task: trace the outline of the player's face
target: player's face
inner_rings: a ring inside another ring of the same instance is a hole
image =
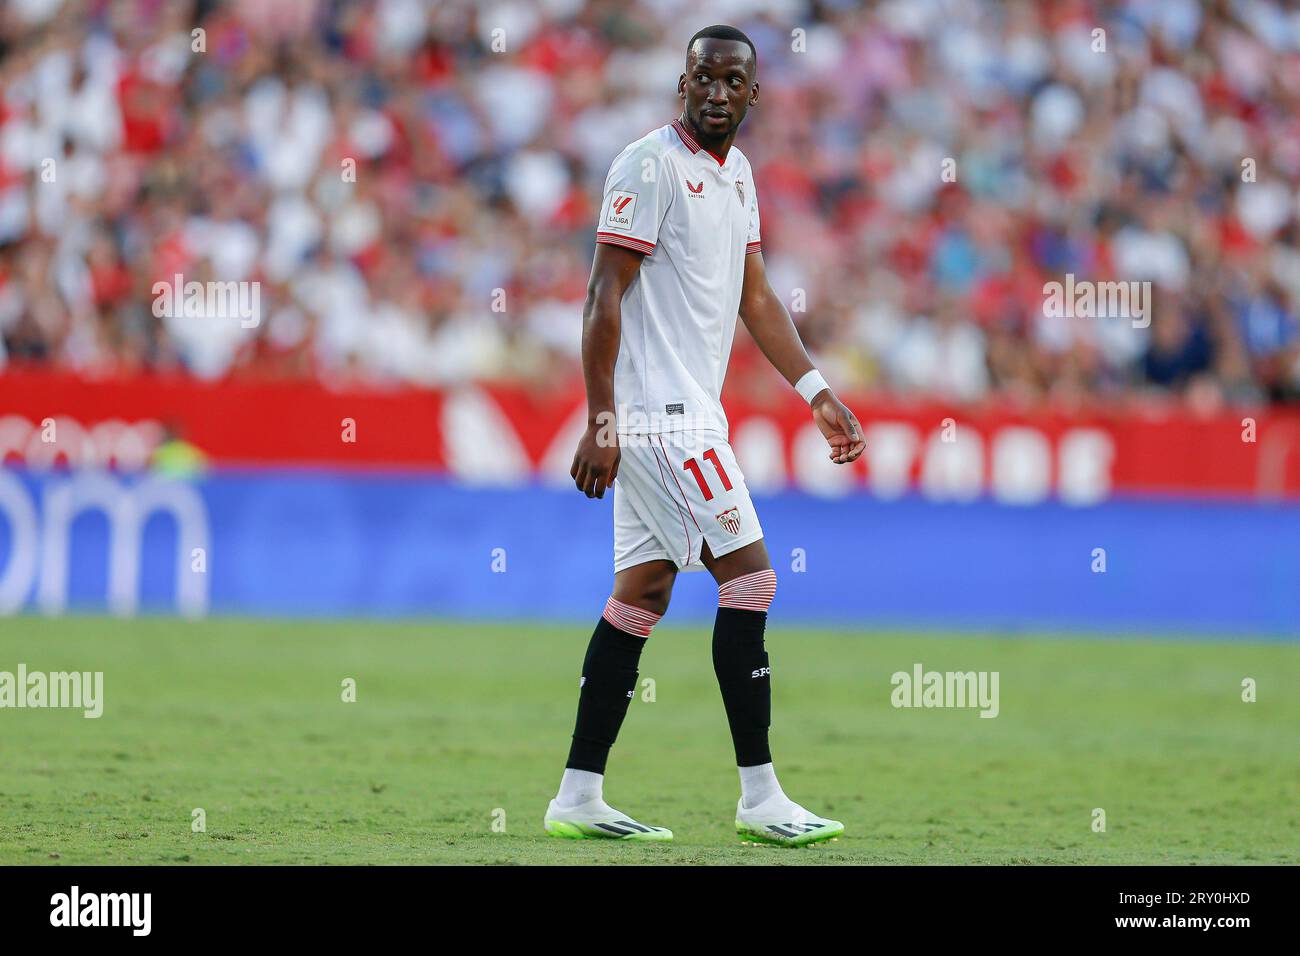
[[[686,117],[695,128],[708,139],[719,140],[735,134],[750,106],[757,102],[759,87],[754,77],[755,63],[746,43],[730,40],[700,39],[688,51],[686,72],[679,78],[679,95],[684,101]]]

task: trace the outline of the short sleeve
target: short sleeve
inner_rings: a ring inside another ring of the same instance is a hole
[[[659,230],[671,198],[671,186],[665,173],[663,159],[648,147],[627,149],[615,159],[607,176],[597,233],[597,242],[625,247],[648,255],[653,253],[657,243]]]
[[[753,171],[751,167],[749,171],[751,181],[749,191],[749,224],[746,251],[746,255],[761,251],[760,220],[758,205],[756,185],[753,181]]]

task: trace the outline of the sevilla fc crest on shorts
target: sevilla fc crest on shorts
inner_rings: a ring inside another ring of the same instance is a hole
[[[740,530],[740,515],[738,507],[734,507],[716,516],[718,521],[722,528],[732,535],[737,535]]]

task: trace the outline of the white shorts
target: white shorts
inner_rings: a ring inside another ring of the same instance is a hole
[[[620,462],[614,486],[614,572],[653,560],[672,560],[680,570],[703,570],[700,560],[702,542],[707,540],[710,553],[717,558],[762,538],[763,534],[743,476],[728,442],[721,433],[710,431],[685,431],[660,434],[621,436]]]

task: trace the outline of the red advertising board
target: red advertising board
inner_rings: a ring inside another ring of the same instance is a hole
[[[8,463],[32,467],[105,465],[123,470],[145,467],[159,444],[172,434],[198,447],[214,466],[304,466],[417,469],[444,472],[469,482],[565,481],[574,446],[586,420],[581,390],[539,391],[519,386],[475,385],[446,391],[415,389],[334,391],[311,382],[230,381],[209,384],[185,377],[147,376],[123,380],[93,380],[53,372],[10,370],[0,376],[0,455]],[[762,404],[744,396],[726,396],[732,443],[754,489],[797,487],[827,495],[863,489],[887,497],[915,490],[937,500],[966,500],[984,495],[1023,504],[1052,497],[1083,504],[1118,493],[1220,495],[1271,499],[1300,497],[1300,411],[1268,407],[1197,414],[1180,405],[1136,405],[1070,410],[1018,409],[999,404],[960,406],[853,395],[851,402],[866,432],[868,452],[848,469],[831,466],[806,408],[792,392],[768,397]]]

